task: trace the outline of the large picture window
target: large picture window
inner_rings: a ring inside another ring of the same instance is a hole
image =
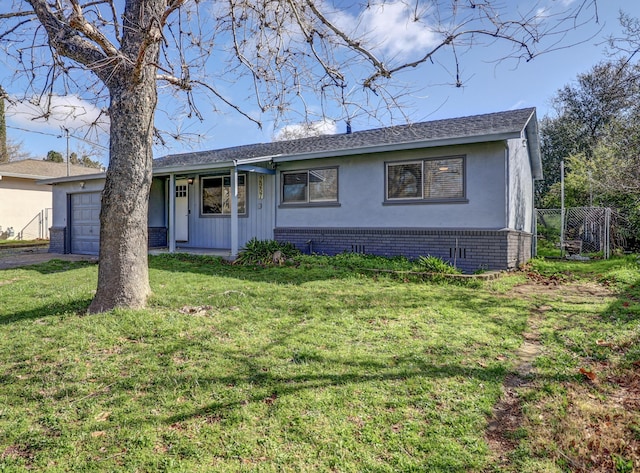
[[[231,212],[231,176],[226,176],[206,177],[201,180],[202,184],[202,215],[229,215]],[[243,174],[238,174],[238,214],[246,214],[246,176]]]
[[[311,169],[307,170],[282,173],[282,204],[329,203],[338,201],[338,168],[324,168],[322,169]]]
[[[431,200],[435,201],[463,199],[465,196],[464,157],[453,157],[447,158],[428,159],[398,163],[386,163],[386,199],[390,201],[397,200]]]

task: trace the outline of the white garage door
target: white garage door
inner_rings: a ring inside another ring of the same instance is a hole
[[[99,218],[101,198],[101,192],[95,192],[93,193],[86,193],[72,194],[70,205],[71,209],[70,236],[70,241],[71,253],[76,254],[86,254],[97,255],[99,250],[99,231],[100,225]]]

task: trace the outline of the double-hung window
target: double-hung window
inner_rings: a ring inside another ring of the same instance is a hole
[[[281,185],[282,189],[281,200],[283,204],[329,204],[338,202],[338,168],[330,168],[312,169],[297,171],[283,172],[281,176]]]
[[[391,162],[386,164],[386,201],[390,202],[397,201],[430,201],[434,202],[461,201],[465,199],[465,157],[453,157],[429,159],[400,162]]]
[[[202,201],[202,215],[229,215],[231,212],[231,176],[227,175],[225,176],[206,177],[201,179]],[[246,214],[246,174],[238,174],[238,214]]]

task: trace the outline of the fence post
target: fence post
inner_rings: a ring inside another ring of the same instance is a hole
[[[605,259],[610,259],[610,229],[611,209],[606,207],[605,212],[605,230],[604,228],[605,234],[605,256],[604,254]]]
[[[45,239],[49,240],[50,239],[49,228],[49,214],[52,209],[50,208],[45,208]]]
[[[538,256],[537,255],[537,248],[538,244],[537,243],[538,234],[537,230],[538,224],[538,209],[534,209],[534,220],[533,231],[532,252],[532,257]]]

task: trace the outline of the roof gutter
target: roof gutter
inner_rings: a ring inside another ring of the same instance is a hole
[[[52,184],[56,184],[68,182],[74,182],[91,180],[104,179],[107,173],[103,172],[101,173],[87,174],[79,175],[67,176],[55,178],[49,178],[43,179],[36,181],[36,184],[43,185]]]
[[[280,154],[275,155],[263,156],[260,157],[243,159],[234,159],[226,161],[222,161],[213,163],[208,163],[193,165],[178,165],[155,168],[152,175],[156,176],[161,176],[178,173],[205,171],[213,169],[222,169],[232,167],[236,167],[240,165],[264,162],[271,162],[275,157],[283,156]]]
[[[34,180],[46,179],[50,177],[51,176],[42,176],[30,174],[14,173],[6,172],[4,172],[0,174],[0,180],[4,177],[20,178],[25,179],[36,179]]]

